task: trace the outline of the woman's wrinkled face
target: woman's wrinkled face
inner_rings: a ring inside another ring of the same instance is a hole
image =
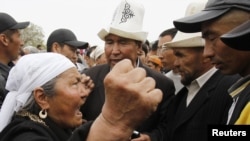
[[[81,81],[81,75],[77,70],[76,68],[71,68],[66,71],[58,76],[55,86],[55,95],[51,97],[48,97],[49,106],[48,111],[48,116],[55,122],[60,126],[63,128],[73,128],[77,127],[81,125],[83,121],[82,118],[82,113],[80,112],[80,108],[84,103],[88,95],[88,92],[86,92],[85,86]]]

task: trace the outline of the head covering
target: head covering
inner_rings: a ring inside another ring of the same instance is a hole
[[[8,29],[22,29],[26,28],[29,24],[29,22],[19,22],[19,23],[12,17],[8,14],[6,13],[2,13],[1,11],[0,16],[0,33]]]
[[[174,20],[174,24],[177,29],[183,32],[192,33],[201,31],[201,24],[204,22],[217,18],[222,15],[226,13],[233,8],[236,8],[248,11],[250,11],[250,0],[208,0],[207,5],[206,3],[205,9],[198,13],[191,16],[186,17],[176,20]]]
[[[76,47],[80,49],[84,49],[88,47],[88,43],[87,42],[79,41],[77,39],[75,35],[71,30],[67,29],[66,29],[60,28],[62,29],[58,29],[52,32],[48,38],[47,43],[47,47],[51,49],[53,43],[56,42],[60,43],[64,43],[73,47]]]
[[[250,20],[249,20],[238,26],[229,32],[221,36],[221,40],[230,47],[231,47],[238,50],[246,51],[250,51]]]
[[[113,18],[109,27],[105,29],[101,29],[101,30],[98,34],[99,38],[100,37],[103,41],[107,35],[110,34],[114,34],[122,37],[136,40],[140,41],[145,42],[148,34],[147,32],[142,31],[143,26],[144,10],[144,6],[138,3],[137,4],[135,0],[122,0],[121,2],[116,9],[114,14]]]
[[[201,36],[201,32],[197,33],[191,34],[193,33],[188,33],[178,32],[176,37],[170,42],[164,43],[163,46],[165,48],[176,48],[180,47],[181,48],[186,47],[186,48],[190,47],[194,48],[192,47],[204,47],[205,43],[204,39]]]
[[[91,52],[90,57],[94,59],[96,61],[98,57],[99,57],[103,54],[105,53],[104,48],[103,46],[97,46],[93,52]]]
[[[161,67],[162,67],[162,63],[160,58],[158,58],[160,57],[156,55],[152,55],[148,57],[148,61],[152,62],[156,64]]]
[[[11,70],[8,77],[6,84],[6,88],[9,92],[6,97],[2,106],[0,113],[0,133],[4,127],[9,123],[13,115],[14,111],[19,111],[20,108],[25,105],[28,99],[31,95],[33,90],[37,87],[41,86],[57,76],[70,68],[76,67],[69,59],[62,55],[57,53],[39,53],[35,54],[29,54],[24,56],[20,58],[17,63]]]
[[[172,41],[168,42],[163,44],[164,47],[168,47],[172,48],[179,47],[204,47],[205,44],[204,41],[201,36],[201,32],[193,33],[186,33],[179,31],[178,31],[176,35]],[[204,9],[206,2],[206,1],[198,1],[196,2],[191,2],[188,6],[186,10],[185,17],[186,15],[186,17],[197,13]]]

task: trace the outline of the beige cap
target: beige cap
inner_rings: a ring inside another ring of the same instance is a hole
[[[193,33],[185,33],[178,31],[176,35],[172,41],[171,42],[167,42],[162,45],[165,47],[173,48],[176,47],[201,47],[205,45],[205,43],[201,36],[201,32]],[[197,1],[189,4],[186,10],[185,16],[189,16],[199,12],[204,9],[206,2],[207,1]]]

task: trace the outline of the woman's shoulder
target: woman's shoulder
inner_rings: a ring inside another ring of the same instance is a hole
[[[44,124],[37,122],[31,120],[25,117],[15,116],[13,120],[0,134],[0,141],[14,141],[27,140],[27,138],[31,139],[28,141],[32,141],[32,139],[37,140],[39,140],[39,138],[50,138],[52,139],[51,135],[52,135],[48,129]]]

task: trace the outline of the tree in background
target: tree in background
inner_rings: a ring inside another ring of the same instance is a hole
[[[20,30],[21,34],[21,37],[24,43],[23,47],[24,46],[31,46],[38,47],[36,46],[41,45],[45,50],[44,39],[44,35],[43,31],[41,27],[32,23],[30,23],[30,24],[27,28]]]

